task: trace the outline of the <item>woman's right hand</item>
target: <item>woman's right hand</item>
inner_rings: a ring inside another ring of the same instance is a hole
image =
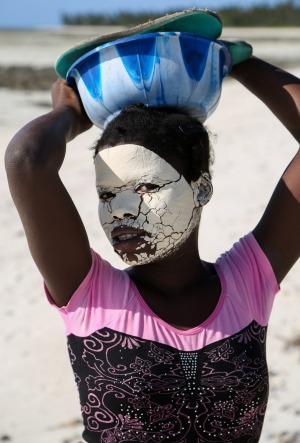
[[[75,90],[66,84],[65,80],[59,77],[52,86],[51,92],[52,100],[52,105],[54,110],[71,110],[74,121],[72,121],[72,130],[68,141],[75,137],[81,133],[91,128],[93,124],[89,119],[85,111],[79,96]]]

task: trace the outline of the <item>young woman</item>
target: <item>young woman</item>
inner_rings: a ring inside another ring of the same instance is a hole
[[[115,251],[130,267],[118,271],[92,250],[79,215],[59,176],[66,150],[66,143],[91,126],[74,91],[59,79],[52,88],[53,110],[25,126],[11,141],[6,154],[6,166],[11,191],[22,220],[32,255],[44,279],[48,300],[58,308],[66,324],[70,357],[79,391],[85,430],[82,437],[88,442],[221,442],[258,442],[261,431],[268,395],[268,375],[265,353],[266,329],[274,297],[280,283],[300,256],[300,155],[298,151],[281,178],[262,218],[254,229],[214,263],[203,262],[198,245],[198,233],[203,207],[211,199],[210,152],[208,134],[200,123],[175,110],[130,106],[110,123],[95,148],[96,185],[99,196],[100,221]],[[251,59],[232,68],[231,75],[264,102],[296,139],[300,142],[300,81],[292,75],[252,56]]]

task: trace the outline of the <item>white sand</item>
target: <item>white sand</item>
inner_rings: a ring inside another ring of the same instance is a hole
[[[0,376],[0,440],[5,435],[10,436],[13,443],[78,443],[82,432],[79,403],[67,352],[63,324],[55,310],[48,306],[42,291],[42,281],[30,257],[19,218],[11,200],[6,182],[2,161],[0,167],[0,287],[1,299],[0,322],[1,333]],[[225,80],[220,106],[207,123],[213,133],[218,134],[214,144],[216,160],[214,168],[214,197],[204,212],[200,242],[204,258],[214,260],[237,239],[253,228],[259,219],[281,174],[297,150],[297,144],[287,132],[260,102],[232,80]],[[300,263],[298,263],[285,280],[276,301],[270,323],[268,341],[268,355],[271,390],[261,443],[300,442],[300,347],[288,347],[288,341],[300,336]],[[69,145],[67,158],[62,171],[63,178],[83,218],[92,246],[119,268],[123,264],[116,258],[99,225],[97,214],[97,199],[94,187],[94,176],[91,152],[87,149],[97,137],[98,131],[94,129],[80,137]],[[26,122],[51,108],[40,104],[50,103],[49,93],[16,92],[0,89],[2,108],[0,119],[0,141],[3,152],[12,135]],[[300,65],[292,72],[300,76]]]

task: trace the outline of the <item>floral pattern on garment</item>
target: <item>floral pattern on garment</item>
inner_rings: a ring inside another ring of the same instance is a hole
[[[266,329],[254,321],[240,332],[193,352],[180,351],[169,346],[135,337],[106,328],[100,330],[87,337],[78,337],[72,334],[68,336],[70,358],[79,392],[85,429],[83,435],[85,441],[92,443],[146,442],[150,443],[169,442],[175,443],[230,442],[252,443],[258,442],[263,423],[268,396],[268,373],[265,348],[266,340]]]

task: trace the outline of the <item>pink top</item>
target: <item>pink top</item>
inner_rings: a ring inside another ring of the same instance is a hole
[[[200,325],[187,331],[178,330],[160,319],[147,305],[126,272],[114,268],[93,251],[93,264],[87,276],[73,295],[67,306],[58,309],[65,323],[70,359],[79,393],[84,425],[83,439],[90,443],[109,442],[152,442],[169,441],[173,443],[222,442],[226,443],[258,442],[262,428],[268,397],[268,372],[265,347],[267,326],[275,294],[279,289],[273,272],[269,263],[252,234],[248,234],[217,260],[216,267],[221,283],[222,291],[214,312]]]
[[[107,327],[111,329],[138,337],[169,345],[177,349],[188,351],[198,350],[207,345],[232,335],[242,329],[254,320],[262,326],[266,326],[268,322],[273,303],[274,296],[279,290],[273,271],[268,260],[251,232],[232,247],[231,251],[223,254],[217,261],[215,266],[221,282],[222,291],[217,305],[214,311],[207,320],[195,328],[185,331],[172,327],[157,316],[146,303],[126,272],[113,267],[92,250],[93,260],[92,266],[88,274],[74,294],[66,307],[57,308],[61,315],[66,327],[66,335],[74,334],[81,337],[85,337],[102,328]],[[55,306],[47,290],[48,301]]]

